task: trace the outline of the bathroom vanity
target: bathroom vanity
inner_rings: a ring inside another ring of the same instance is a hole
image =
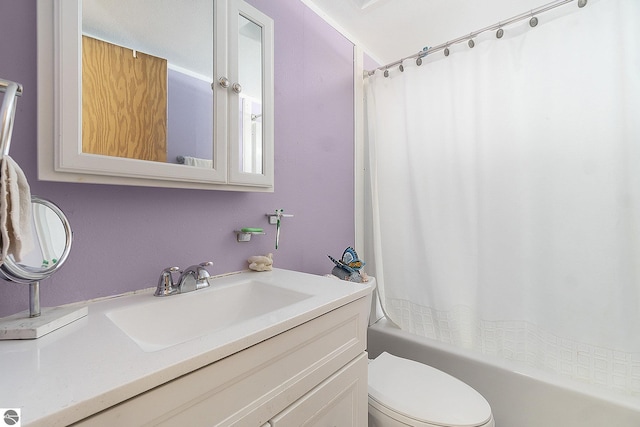
[[[367,376],[366,331],[373,282],[357,284],[326,277],[276,269],[270,272],[244,272],[212,278],[211,287],[186,294],[159,298],[153,296],[153,289],[89,303],[87,317],[37,340],[0,342],[0,374],[3,379],[0,401],[3,407],[21,408],[23,425],[36,426],[77,425],[187,425],[290,426],[322,424],[364,426],[367,422]]]

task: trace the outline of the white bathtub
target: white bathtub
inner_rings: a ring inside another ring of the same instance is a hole
[[[490,404],[498,427],[640,427],[640,397],[622,396],[608,394],[587,384],[584,385],[526,367],[515,367],[507,361],[496,363],[495,359],[462,350],[452,346],[411,334],[396,328],[384,319],[369,327],[368,334],[368,351],[372,359],[384,351],[433,366],[458,378],[470,385],[483,395]]]

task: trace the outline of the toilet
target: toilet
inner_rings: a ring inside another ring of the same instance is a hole
[[[369,427],[404,427],[408,426],[423,427],[491,427],[495,426],[490,406],[481,394],[465,383],[439,370],[424,364],[392,355],[385,352],[369,363],[368,383],[369,403]]]

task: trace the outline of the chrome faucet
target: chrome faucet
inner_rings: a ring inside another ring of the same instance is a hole
[[[178,271],[179,267],[171,267],[163,270],[158,281],[158,285],[154,295],[157,296],[167,296],[176,294],[189,292],[204,288],[209,286],[208,279],[210,275],[206,267],[214,264],[210,261],[195,265],[193,265],[180,272],[180,275],[177,286],[174,285],[172,273]]]
[[[210,261],[196,265],[193,265],[182,271],[178,283],[178,289],[180,293],[189,292],[209,286],[208,278],[211,276],[205,267],[214,264]]]

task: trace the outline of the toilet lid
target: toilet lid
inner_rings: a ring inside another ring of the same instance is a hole
[[[491,416],[491,409],[487,401],[476,391],[465,383],[435,368],[410,360],[397,357],[385,352],[369,363],[368,383],[369,397],[395,412],[416,420],[441,426],[450,426],[463,427],[480,426],[488,422]]]

